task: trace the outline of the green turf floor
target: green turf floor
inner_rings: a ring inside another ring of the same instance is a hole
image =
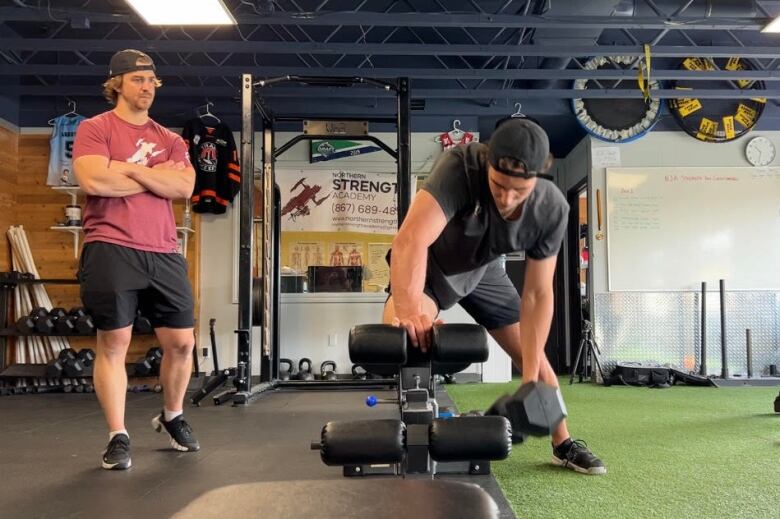
[[[510,459],[493,464],[493,471],[519,519],[532,518],[767,518],[780,519],[780,414],[773,413],[773,402],[778,393],[778,388],[716,388],[676,386],[668,389],[598,386],[590,384],[568,385],[568,380],[560,379],[569,414],[569,426],[572,436],[583,440],[606,464],[609,473],[603,476],[585,476],[550,464],[551,453],[549,438],[534,438],[514,448]],[[501,393],[515,390],[516,381],[510,384],[448,385],[447,389],[460,410],[484,409]]]

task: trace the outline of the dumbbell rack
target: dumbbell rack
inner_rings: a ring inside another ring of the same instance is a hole
[[[61,336],[53,334],[43,334],[36,332],[25,333],[20,331],[14,326],[9,326],[8,318],[14,289],[17,285],[26,284],[71,285],[78,285],[79,281],[75,279],[33,279],[17,272],[7,273],[0,273],[0,379],[14,381],[22,380],[31,382],[19,388],[0,387],[0,395],[17,392],[27,393],[32,392],[46,392],[51,391],[78,392],[91,391],[92,367],[87,367],[80,379],[53,379],[46,374],[47,365],[38,363],[17,363],[10,365],[6,364],[9,337],[32,336]],[[93,337],[97,334],[93,333],[70,333],[61,337]],[[133,365],[127,364],[128,376],[134,375]]]

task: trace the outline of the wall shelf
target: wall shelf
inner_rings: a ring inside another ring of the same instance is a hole
[[[80,235],[83,231],[82,226],[70,226],[57,225],[49,227],[51,230],[69,232],[73,235],[74,254],[74,258],[78,258],[79,250]],[[77,186],[51,186],[52,190],[66,194],[71,197],[70,205],[78,205],[78,195],[84,192]],[[177,235],[181,235],[182,239],[182,254],[186,259],[188,242],[189,235],[195,233],[191,227],[176,226]]]
[[[78,195],[82,192],[78,186],[54,186],[50,189],[60,192],[64,193],[70,196],[71,200],[70,205],[77,205],[77,199]]]
[[[74,251],[74,258],[78,258],[79,246],[80,234],[82,231],[82,226],[67,226],[57,225],[49,227],[51,230],[68,232],[72,233],[73,237]]]

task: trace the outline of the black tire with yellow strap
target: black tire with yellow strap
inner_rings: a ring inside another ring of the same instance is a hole
[[[682,129],[690,135],[704,142],[726,142],[739,138],[754,127],[764,110],[766,99],[760,96],[760,91],[765,89],[764,82],[751,80],[715,81],[699,81],[679,80],[671,84],[674,89],[683,89],[731,88],[743,90],[756,90],[756,97],[747,99],[714,99],[682,98],[668,100],[669,109]],[[728,58],[704,58],[688,57],[681,62],[680,68],[686,70],[754,70],[755,68],[749,60],[736,57]]]

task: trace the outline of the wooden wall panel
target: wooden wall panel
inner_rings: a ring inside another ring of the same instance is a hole
[[[64,207],[71,200],[67,194],[56,192],[46,185],[49,151],[49,135],[21,135],[18,142],[18,171],[16,176],[15,203],[15,214],[11,223],[15,225],[23,225],[41,278],[58,278],[75,279],[78,263],[73,250],[73,237],[71,233],[49,229],[64,219]],[[200,218],[193,214],[193,225],[195,233],[189,235],[187,257],[190,268],[190,276],[197,307],[199,292],[199,236]],[[54,305],[68,308],[81,305],[78,286],[48,285],[46,289]],[[142,355],[155,341],[154,336],[138,336],[133,339],[127,360],[134,360]],[[73,348],[94,347],[94,339],[86,338],[71,339]],[[177,222],[181,222],[184,204],[178,201],[174,206]],[[78,200],[80,205],[84,205],[84,195],[80,194]],[[79,250],[83,236],[79,235]],[[7,240],[2,244],[7,248]]]
[[[15,220],[14,211],[16,191],[16,178],[18,155],[18,146],[19,136],[16,132],[0,125],[0,231],[4,234],[8,228]],[[10,249],[7,241],[4,237],[0,239],[0,271],[10,271]]]

